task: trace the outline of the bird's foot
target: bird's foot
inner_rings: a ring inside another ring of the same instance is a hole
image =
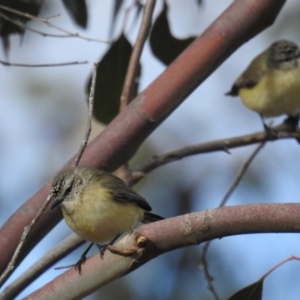
[[[299,132],[299,116],[290,116],[284,120],[283,124],[285,125],[286,129],[286,131],[295,132]]]
[[[79,275],[81,275],[81,268],[84,263],[86,260],[86,256],[84,255],[82,255],[78,261],[74,266],[75,266],[75,270],[78,270]]]
[[[75,264],[64,266],[55,267],[54,269],[57,270],[69,268],[75,267],[75,270],[78,270],[79,275],[81,275],[81,268],[84,263],[86,259],[86,256],[81,256],[81,257],[77,263]]]
[[[275,133],[278,138],[282,137],[286,137],[290,136],[291,133],[295,133],[299,135],[300,131],[299,126],[299,117],[297,116],[290,116],[284,120],[283,123],[280,124],[273,128],[272,129]],[[300,138],[295,137],[299,144],[300,144]]]
[[[264,128],[266,135],[267,139],[273,139],[278,137],[278,133],[279,131],[277,129],[270,127],[264,123]]]
[[[100,258],[102,259],[104,258],[104,254],[106,250],[109,245],[110,244],[105,244],[101,245],[97,244],[95,245],[97,246],[100,253]]]

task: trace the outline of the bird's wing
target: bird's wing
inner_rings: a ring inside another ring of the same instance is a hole
[[[151,207],[145,199],[141,196],[133,191],[125,191],[123,192],[112,192],[112,194],[115,200],[127,202],[131,202],[136,204],[142,208],[147,211],[151,211],[152,209]]]
[[[115,176],[111,174],[106,173],[105,176],[99,175],[101,176],[100,183],[103,187],[108,189],[111,193],[113,197],[116,201],[130,202],[134,203],[140,207],[147,211],[152,211],[151,207],[145,199],[134,191],[129,187],[126,185],[124,181]]]

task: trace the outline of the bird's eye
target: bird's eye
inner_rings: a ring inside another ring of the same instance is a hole
[[[65,196],[69,195],[72,191],[73,187],[73,182],[71,182],[69,186],[65,189],[64,194]]]

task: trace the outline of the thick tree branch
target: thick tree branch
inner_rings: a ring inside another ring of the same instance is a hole
[[[88,145],[81,161],[81,165],[113,171],[121,164],[130,159],[147,136],[180,105],[187,96],[217,68],[234,50],[273,23],[285,1],[281,0],[276,1],[268,0],[246,0],[242,1],[234,1],[230,7],[167,68],[163,73],[142,92]],[[0,260],[0,273],[4,270],[10,260],[11,256],[18,244],[24,228],[29,224],[34,217],[49,193],[51,180],[15,212],[2,228],[0,232],[1,255]],[[28,241],[24,246],[18,264],[33,247],[61,220],[62,216],[59,210],[47,210],[40,219],[39,223],[30,234]],[[68,169],[72,164],[73,158],[63,167]]]
[[[81,277],[74,268],[62,274],[35,292],[24,299],[29,300],[42,299],[46,300],[67,299],[80,299],[90,294],[96,290],[134,270],[159,255],[180,248],[192,245],[196,245],[209,240],[240,234],[292,232],[299,233],[300,231],[299,221],[300,217],[300,204],[259,204],[225,207],[193,213],[172,218],[139,227],[134,234],[125,236],[116,246],[124,248],[138,247],[135,256],[122,256],[106,251],[103,261],[96,255],[88,259],[83,266],[83,273]],[[137,242],[142,237],[146,237],[146,241],[139,246]]]

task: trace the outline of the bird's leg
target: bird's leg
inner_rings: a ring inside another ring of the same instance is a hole
[[[268,137],[271,133],[272,133],[272,131],[271,127],[270,127],[267,125],[266,124],[263,116],[260,114],[260,117],[263,124],[264,129]]]
[[[93,245],[95,243],[91,243],[83,253],[80,258],[78,262],[73,266],[75,266],[75,270],[79,270],[78,271],[81,276],[81,269],[82,263],[83,265],[86,259],[86,256],[89,251]]]
[[[287,127],[286,131],[298,133],[300,132],[299,125],[299,119],[300,117],[298,113],[297,115],[293,116],[287,116],[289,117],[285,119],[284,122],[285,127]],[[296,142],[297,141],[299,145],[300,143],[300,138],[296,138]]]
[[[105,250],[108,248],[106,247],[113,245],[115,242],[120,236],[120,234],[118,235],[111,241],[107,244],[102,245],[96,244],[96,245],[98,248],[100,252],[100,256],[102,260],[103,259]]]
[[[267,138],[271,138],[275,136],[277,136],[277,131],[269,126],[267,125],[266,125],[263,115],[260,114],[260,117],[264,127],[265,133],[266,131]]]
[[[294,116],[288,116],[282,123],[278,125],[274,128],[272,128],[273,132],[273,134],[276,134],[278,138],[279,137],[287,137],[289,133],[298,133],[300,132],[299,127],[299,114],[298,114]],[[300,138],[296,138],[297,141],[300,145]]]
[[[81,274],[81,267],[84,262],[85,262],[86,258],[86,256],[89,250],[90,250],[94,243],[91,243],[83,253],[81,256],[80,260],[75,264],[70,265],[66,266],[64,266],[56,267],[55,270],[59,270],[62,269],[75,267],[75,270],[78,270],[80,276]]]
[[[294,116],[288,116],[284,121],[284,123],[291,131],[298,132],[299,128],[299,114],[298,114]]]

